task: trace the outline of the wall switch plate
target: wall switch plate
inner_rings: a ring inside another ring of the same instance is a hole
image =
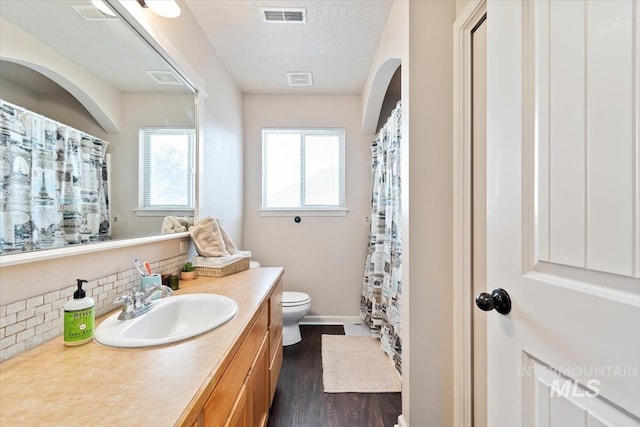
[[[181,255],[188,253],[189,249],[190,243],[189,241],[180,241],[180,254],[183,254]]]

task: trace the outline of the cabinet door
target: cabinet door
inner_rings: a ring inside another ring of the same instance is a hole
[[[211,394],[204,408],[204,426],[219,427],[223,425],[228,418],[234,404],[247,376],[256,360],[256,356],[264,345],[264,340],[267,335],[268,315],[265,306],[258,316],[251,330],[245,339],[220,380]],[[249,389],[245,392],[249,395]]]
[[[281,369],[283,361],[282,332],[280,333],[279,340],[277,341],[275,353],[270,363],[269,371],[270,375],[270,388],[269,407],[273,402],[274,398],[279,376]]]
[[[252,427],[246,420],[246,390],[247,388],[245,383],[242,387],[238,395],[238,397],[233,407],[230,415],[225,424],[225,427]]]
[[[257,355],[247,380],[247,401],[246,403],[248,424],[253,427],[257,427],[266,426],[268,417],[270,390],[269,387],[270,374],[269,376],[269,357],[268,335],[265,335],[262,345]]]

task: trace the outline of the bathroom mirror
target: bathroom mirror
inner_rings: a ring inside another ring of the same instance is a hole
[[[108,197],[108,217],[103,216],[99,225],[101,232],[105,219],[109,231],[104,238],[96,238],[96,233],[83,235],[90,228],[96,228],[94,217],[89,221],[79,219],[70,226],[65,210],[65,224],[60,223],[55,239],[53,227],[36,227],[29,211],[26,215],[20,206],[4,206],[1,221],[3,250],[0,256],[6,260],[14,254],[62,246],[74,248],[74,254],[81,245],[98,244],[105,240],[119,240],[158,235],[165,215],[193,216],[193,209],[171,210],[140,209],[138,184],[141,129],[195,129],[196,107],[196,92],[169,63],[118,15],[112,16],[98,10],[90,0],[2,0],[0,11],[0,98],[12,105],[23,107],[30,112],[107,143],[105,167],[108,177],[105,193]],[[35,173],[35,164],[48,161],[17,158],[5,150],[5,165],[4,169],[15,169],[16,165],[34,169],[23,187],[53,188],[44,173]],[[3,196],[0,202],[7,205],[17,172],[2,170]],[[22,235],[32,227],[45,236],[36,243],[25,244]],[[196,165],[194,150],[188,152]],[[51,154],[59,157],[59,150],[52,149]],[[58,172],[59,180],[63,180],[65,173]],[[52,171],[50,180],[55,181],[56,174]],[[4,141],[9,139],[7,132],[3,132]],[[19,148],[30,152],[32,146]],[[167,164],[167,173],[171,171],[171,164]],[[58,221],[57,216],[49,224]]]

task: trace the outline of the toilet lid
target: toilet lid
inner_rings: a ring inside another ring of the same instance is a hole
[[[305,304],[310,301],[310,296],[305,293],[301,292],[297,292],[285,291],[283,294],[282,301],[283,305],[288,306]]]

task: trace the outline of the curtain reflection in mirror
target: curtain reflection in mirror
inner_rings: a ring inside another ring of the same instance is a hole
[[[0,174],[2,178],[2,191],[0,201],[0,253],[6,254],[110,239],[109,201],[106,158],[107,142],[13,104],[0,100]]]

